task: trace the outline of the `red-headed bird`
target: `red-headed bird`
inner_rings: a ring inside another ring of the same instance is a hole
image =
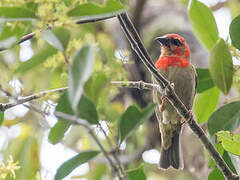
[[[193,101],[196,93],[196,73],[195,69],[191,64],[189,59],[190,53],[189,47],[184,38],[176,34],[167,34],[163,36],[156,38],[156,41],[160,43],[161,50],[161,54],[155,65],[159,72],[169,81],[173,84],[175,91],[177,95],[187,108],[191,111],[193,105]],[[179,136],[181,132],[181,127],[184,121],[171,104],[168,100],[157,91],[153,91],[153,101],[158,104],[155,111],[158,121],[161,134],[161,149],[159,167],[163,169],[167,169],[171,166],[176,169],[180,169],[183,168],[183,163],[181,158]],[[157,82],[153,76],[153,82],[157,84]]]

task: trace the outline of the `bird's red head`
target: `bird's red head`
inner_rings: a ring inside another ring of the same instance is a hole
[[[165,69],[169,67],[170,66],[175,66],[183,68],[189,66],[189,62],[190,50],[188,45],[184,39],[184,38],[179,35],[175,34],[166,34],[166,35],[156,38],[155,40],[160,43],[161,49],[161,55],[157,62],[155,64],[156,68],[161,69]]]

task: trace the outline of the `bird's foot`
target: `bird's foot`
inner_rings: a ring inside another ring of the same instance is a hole
[[[180,119],[181,125],[185,124],[186,123],[190,123],[191,124],[193,120],[193,111],[191,110],[189,110],[188,113],[189,118],[186,120],[183,118]]]

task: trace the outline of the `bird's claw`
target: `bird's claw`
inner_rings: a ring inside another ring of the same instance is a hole
[[[191,124],[193,120],[193,111],[191,110],[189,110],[188,113],[189,118],[186,120],[183,118],[182,117],[180,121],[182,126],[184,124],[186,123],[190,123]]]

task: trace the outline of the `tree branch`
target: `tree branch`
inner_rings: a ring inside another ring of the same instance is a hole
[[[111,83],[118,86],[118,87],[122,87],[135,88],[142,90],[144,89],[151,90],[155,89],[157,91],[161,93],[163,93],[162,90],[162,89],[159,85],[150,83],[147,83],[143,81],[112,81]]]
[[[204,132],[198,125],[191,115],[190,115],[189,111],[181,101],[176,94],[174,90],[169,81],[168,81],[157,71],[152,62],[141,40],[130,19],[127,14],[128,13],[122,13],[117,16],[122,28],[130,43],[132,48],[136,53],[145,65],[147,68],[155,78],[161,87],[163,91],[163,95],[166,96],[171,103],[175,108],[177,110],[178,114],[182,116],[188,124],[192,130],[199,138],[212,157],[215,161],[218,167],[221,171],[227,180],[234,180],[239,178],[239,176],[231,172],[230,168],[227,165],[212,143],[210,141]]]
[[[117,167],[112,160],[109,153],[107,152],[95,134],[89,123],[85,120],[79,118],[75,116],[72,116],[61,112],[57,112],[56,110],[55,115],[57,117],[63,119],[73,124],[79,125],[82,126],[88,130],[88,132],[91,136],[95,142],[96,142],[100,149],[103,153],[105,157],[109,163],[114,172],[116,172],[118,176],[121,180],[123,180],[127,179],[127,177],[123,177],[121,174],[120,168]]]
[[[74,23],[78,24],[83,24],[93,22],[101,21],[112,18],[117,17],[114,15],[109,15],[111,16],[102,17],[98,17],[91,19],[85,19],[79,20]],[[18,41],[18,45],[19,44],[25,41],[32,39],[35,35],[35,33],[33,32],[31,33],[30,33],[26,35],[25,35]]]
[[[8,109],[18,105],[20,104],[24,104],[25,103],[42,97],[46,95],[51,93],[62,92],[68,89],[68,87],[65,87],[61,88],[55,89],[43,91],[29,96],[22,97],[18,99],[17,98],[16,96],[15,101],[16,102],[11,102],[4,104],[0,104],[0,111],[3,112]],[[9,94],[8,92],[8,96],[12,96]],[[3,89],[1,88],[0,88],[1,90]]]

